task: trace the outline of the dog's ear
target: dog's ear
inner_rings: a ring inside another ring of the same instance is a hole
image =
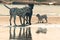
[[[1,4],[3,2],[1,1],[0,1]]]

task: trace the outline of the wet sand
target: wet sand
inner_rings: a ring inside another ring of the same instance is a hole
[[[31,27],[32,40],[60,40],[60,27],[50,27],[53,26],[53,24],[60,24],[60,17],[48,17],[48,23],[46,24],[42,23],[44,24],[35,24],[37,23],[37,19],[34,15],[32,18],[32,25],[28,27]],[[9,32],[10,28],[6,26],[9,26],[9,16],[0,16],[0,40],[10,40],[12,39],[9,39],[10,35],[10,30]],[[36,32],[41,25],[43,28],[47,28],[47,33],[46,34],[42,33],[38,33],[40,34],[36,33]],[[20,27],[17,27],[15,31],[16,31],[15,34],[16,32],[16,36],[20,36],[18,35],[19,33]],[[21,24],[19,22],[19,18],[17,17],[16,23],[19,24]],[[15,27],[12,27],[12,33],[14,28]],[[13,40],[17,40],[18,39],[13,39]],[[48,25],[49,27],[45,27]],[[43,26],[44,25],[46,26]],[[54,26],[55,26],[56,25],[54,25]]]
[[[42,6],[41,5],[39,6],[37,5],[37,7],[34,7],[34,10],[33,11],[34,11],[34,13],[53,13],[53,16],[55,14],[55,16],[56,16],[57,13],[58,13],[58,16],[57,17],[48,17],[48,23],[42,23],[42,24],[40,23],[39,25],[37,22],[38,22],[38,19],[36,18],[36,16],[34,16],[32,17],[32,25],[29,26],[27,27],[31,27],[31,30],[30,30],[32,35],[32,40],[60,40],[60,6],[55,6],[53,5],[53,6],[45,6],[45,5],[42,5]],[[0,40],[11,40],[11,39],[8,38],[10,37],[10,27],[8,27],[9,26],[9,16],[0,16]],[[2,5],[0,5],[1,8],[0,9],[1,9],[1,11],[0,14],[2,14],[3,15],[4,14],[4,15],[9,15],[9,10]],[[45,33],[39,33],[38,35],[36,32],[38,30],[39,27],[47,28],[47,33],[45,34]],[[16,32],[15,32],[16,33],[16,36],[19,36],[20,27],[16,27],[16,30],[15,30]],[[20,25],[19,18],[17,16],[16,23],[17,25]],[[12,34],[14,33],[14,31],[13,31],[15,27],[12,27]],[[17,39],[12,39],[12,40],[17,40]],[[12,23],[13,23],[13,20],[12,20]],[[59,25],[57,25],[58,23]],[[54,9],[52,10],[52,9]],[[56,24],[54,25],[54,24]],[[46,8],[47,7],[47,8]],[[39,9],[38,9],[39,8]],[[55,13],[56,13],[56,14]],[[49,14],[48,14],[49,15]],[[58,26],[59,26],[59,27]]]
[[[47,18],[48,22],[48,23],[53,24],[60,24],[60,17],[49,17]],[[0,16],[0,24],[8,23],[9,25],[9,22],[10,16]],[[32,24],[36,24],[38,21],[37,17],[36,16],[32,16]],[[20,24],[20,21],[18,16],[16,19],[16,23],[19,24]],[[12,22],[13,24],[13,20],[12,18]]]

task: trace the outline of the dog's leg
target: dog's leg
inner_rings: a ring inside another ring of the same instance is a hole
[[[42,23],[44,23],[43,19],[42,18]]]
[[[25,25],[25,16],[23,19],[23,25]]]
[[[48,22],[46,19],[46,24]]]
[[[22,26],[22,20],[20,15],[19,17],[20,21],[20,22]]]
[[[14,15],[14,24],[16,27],[16,21],[15,23],[16,19],[16,15]]]
[[[27,15],[26,18],[26,24],[29,24],[29,20]]]
[[[42,23],[42,19],[40,17],[39,22],[40,23]]]
[[[10,15],[10,19],[9,22],[10,20],[10,25],[12,25],[11,21],[12,19],[12,15]]]
[[[40,23],[40,20],[37,16],[38,20],[37,23]]]
[[[45,18],[47,24],[48,21],[47,18]]]

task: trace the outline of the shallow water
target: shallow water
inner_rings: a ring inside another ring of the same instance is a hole
[[[36,24],[36,25],[32,25],[28,27],[31,27],[30,31],[31,31],[31,34],[32,36],[31,37],[32,37],[32,40],[57,40],[57,39],[60,40],[60,32],[59,31],[60,31],[60,27],[56,27],[56,25],[53,24]],[[16,27],[14,32],[14,27],[11,27],[11,34],[10,34],[10,27],[7,27],[6,26],[4,27],[2,26],[0,27],[0,40],[18,40],[18,39],[9,39],[10,38],[10,35],[14,36],[14,33],[15,33],[15,37],[18,37],[20,32],[20,27]],[[36,31],[38,31],[38,29],[41,27],[43,28],[47,28],[47,33],[46,34],[45,33],[36,33]],[[23,34],[21,34],[21,37],[23,37],[23,40],[26,40],[24,39]],[[21,29],[21,33],[23,33],[23,29]],[[50,27],[47,27],[47,26],[50,26]],[[26,30],[27,27],[25,29]],[[43,25],[43,26],[40,26]],[[54,35],[52,36],[52,35]],[[5,25],[5,24],[4,24]],[[55,27],[54,26],[55,26]],[[25,33],[25,32],[24,32]],[[21,38],[20,38],[21,39]],[[37,38],[38,38],[38,39]]]

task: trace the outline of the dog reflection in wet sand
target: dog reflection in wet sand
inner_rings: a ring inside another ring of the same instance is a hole
[[[38,23],[44,23],[44,19],[45,20],[47,24],[47,15],[43,15],[37,14],[36,16],[38,19]]]
[[[38,33],[45,33],[46,35],[47,31],[47,28],[40,28],[42,27],[38,28],[39,29],[35,32]]]

